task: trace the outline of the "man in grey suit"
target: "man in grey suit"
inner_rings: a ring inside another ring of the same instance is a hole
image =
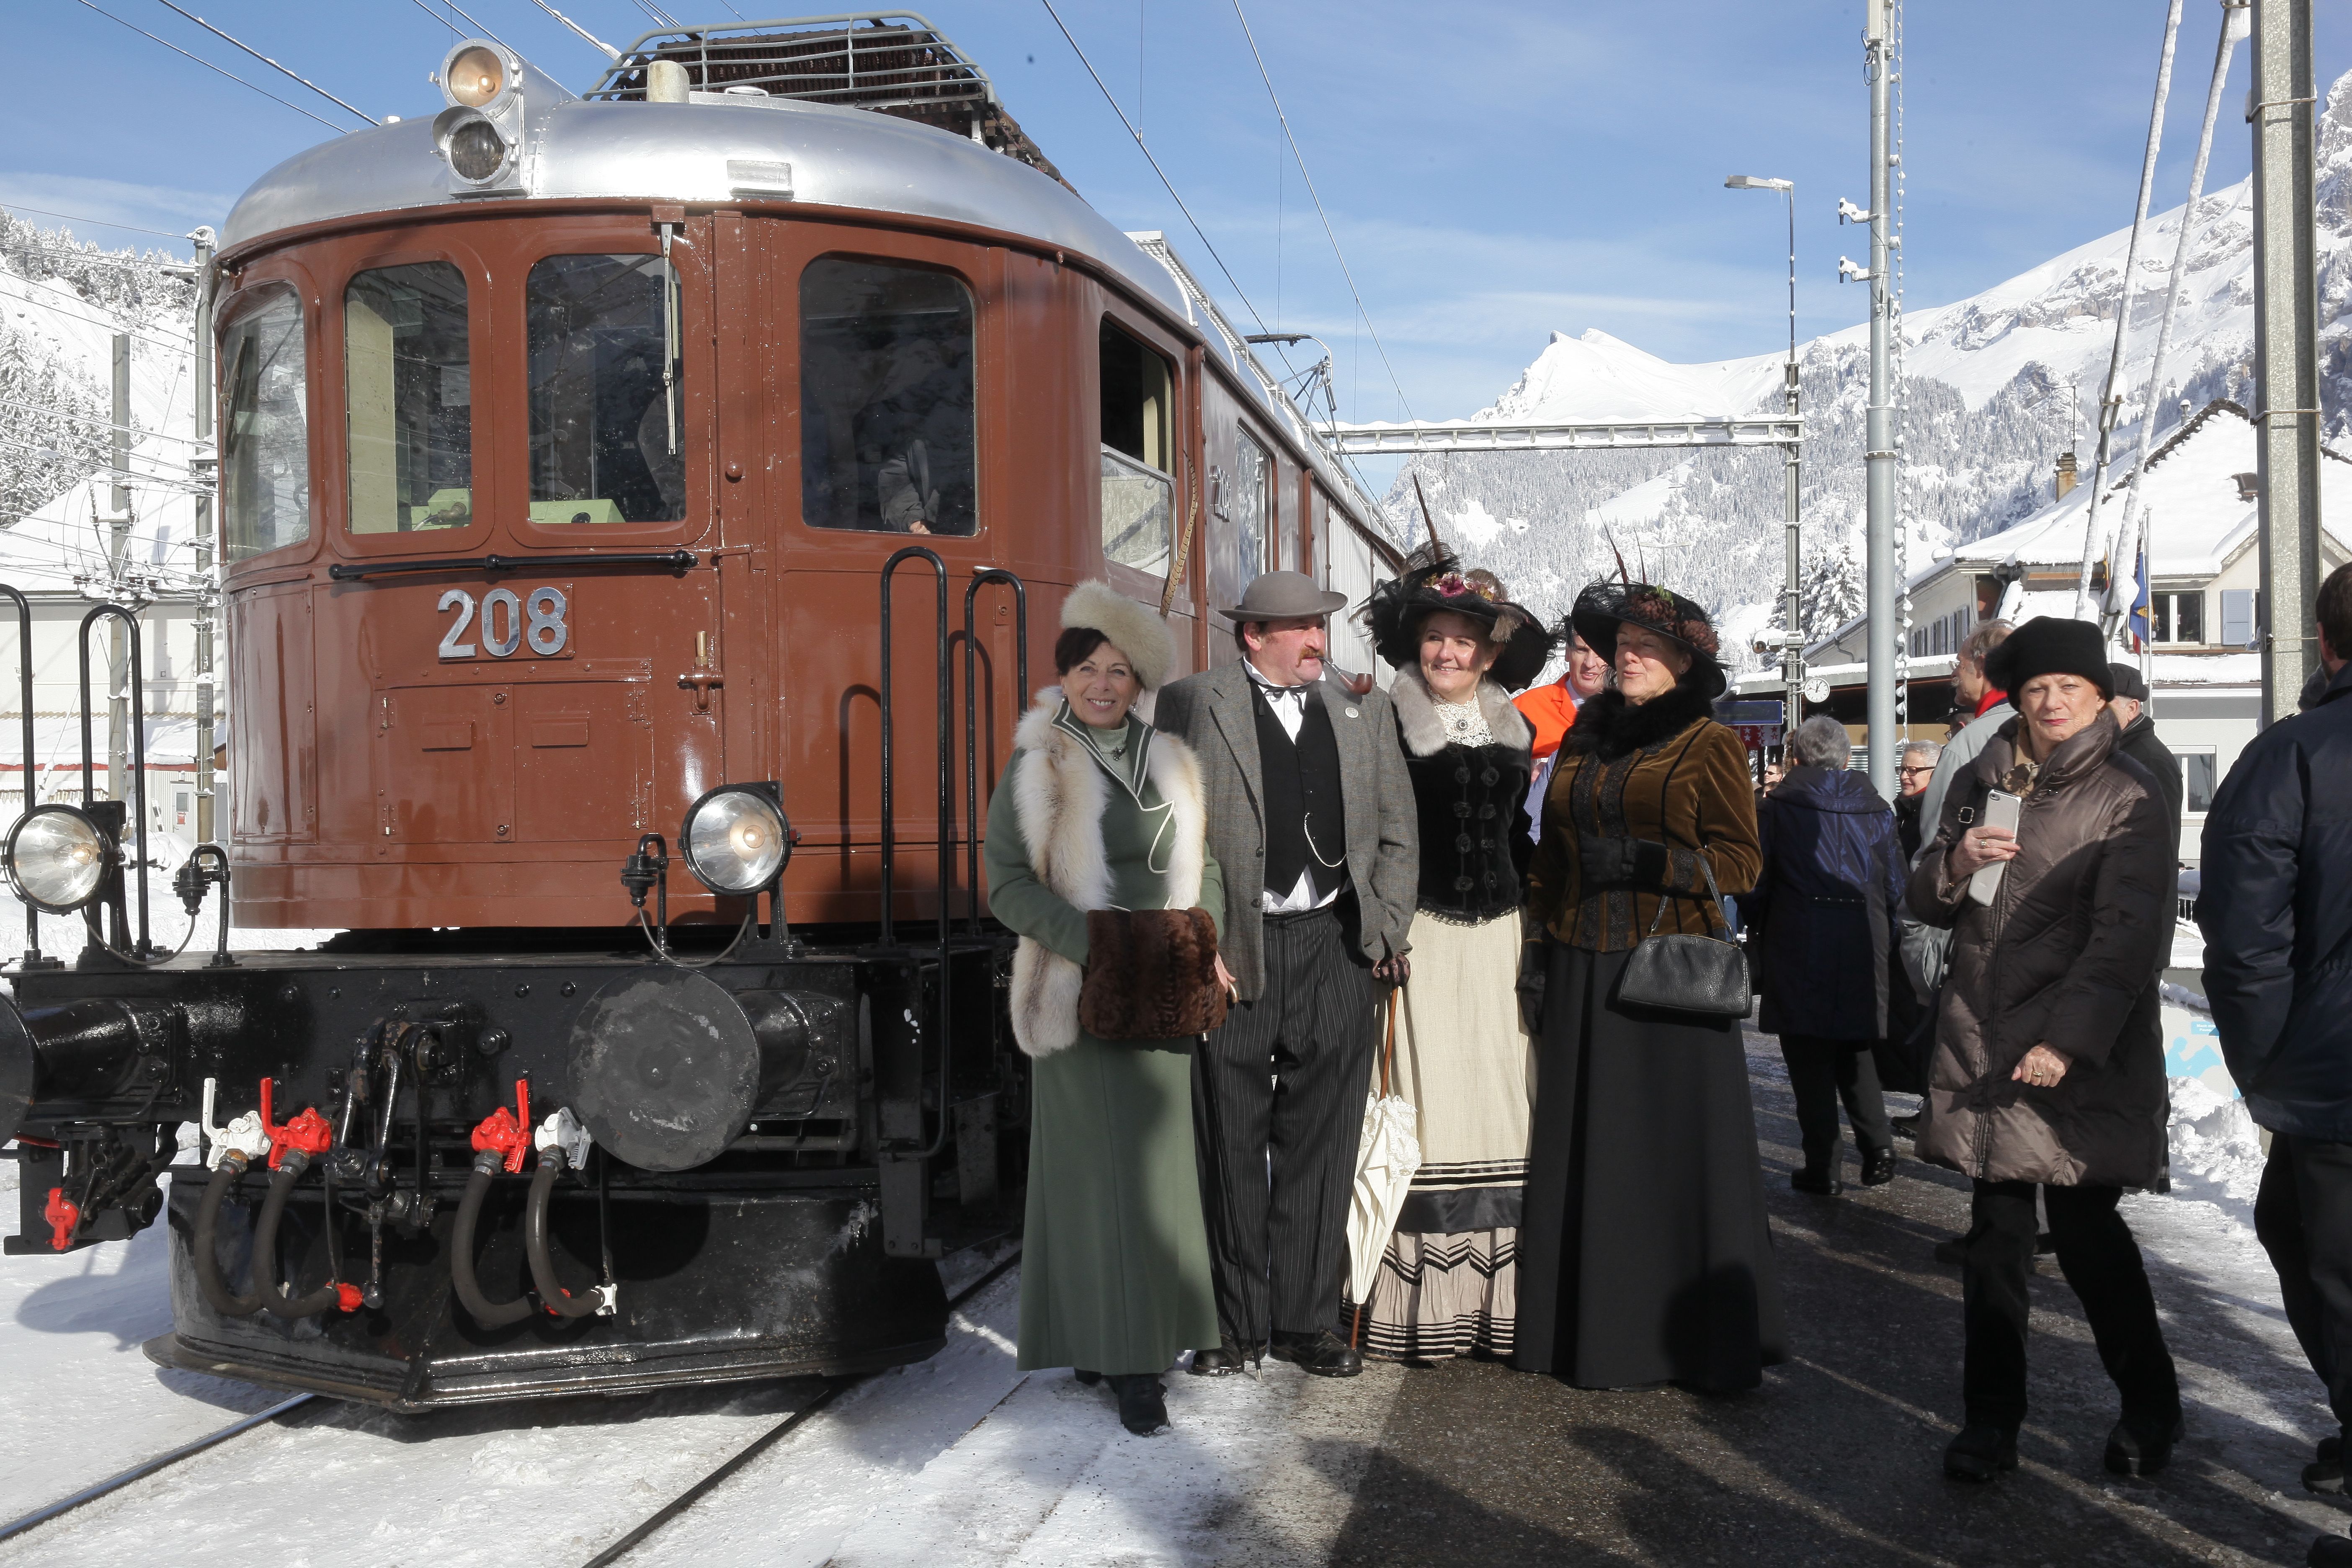
[[[1251,584],[1240,605],[1218,612],[1233,622],[1242,661],[1173,682],[1160,693],[1153,724],[1192,746],[1203,772],[1210,848],[1224,869],[1228,900],[1222,951],[1241,1000],[1196,1056],[1194,1109],[1223,1343],[1196,1352],[1192,1373],[1227,1374],[1266,1351],[1321,1375],[1354,1375],[1361,1358],[1336,1335],[1354,1164],[1373,1056],[1375,986],[1402,983],[1419,870],[1415,801],[1387,695],[1374,688],[1360,696],[1325,673],[1328,616],[1347,602],[1296,572],[1273,572]]]

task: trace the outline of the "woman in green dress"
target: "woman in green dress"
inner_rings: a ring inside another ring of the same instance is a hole
[[[1015,731],[1015,751],[992,795],[985,846],[993,915],[1019,935],[1009,1001],[1015,1037],[1034,1061],[1032,1124],[1018,1352],[1021,1369],[1072,1366],[1082,1382],[1109,1381],[1128,1430],[1148,1436],[1168,1426],[1160,1376],[1184,1350],[1219,1342],[1191,1117],[1192,1039],[1102,1041],[1079,1028],[1078,1002],[1088,956],[1086,910],[1202,908],[1223,930],[1222,873],[1208,850],[1198,763],[1185,744],[1131,714],[1135,700],[1168,676],[1173,639],[1159,616],[1094,581],[1069,594],[1055,653],[1060,689],[1046,688]]]

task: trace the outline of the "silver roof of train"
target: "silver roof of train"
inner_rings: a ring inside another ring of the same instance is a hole
[[[568,100],[526,104],[519,184],[490,195],[722,205],[778,198],[780,178],[795,202],[963,222],[1015,235],[1092,259],[1181,318],[1188,315],[1186,297],[1167,269],[1056,180],[977,142],[932,127],[866,110],[795,100],[698,93],[690,104]],[[224,226],[224,250],[299,226],[331,219],[428,208],[461,208],[476,197],[456,195],[429,118],[354,132],[299,153],[269,171],[239,198]]]

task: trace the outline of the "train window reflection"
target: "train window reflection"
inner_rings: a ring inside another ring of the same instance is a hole
[[[1234,470],[1229,504],[1238,546],[1239,582],[1245,585],[1273,566],[1266,557],[1270,530],[1268,499],[1271,462],[1264,447],[1244,432],[1237,431],[1234,450]]]
[[[345,318],[350,479],[350,530],[362,534],[463,527],[471,522],[471,411],[466,281],[459,268],[445,261],[374,269],[355,275],[346,289]]]
[[[223,404],[221,459],[226,563],[232,563],[303,541],[310,531],[306,362],[299,302],[293,290],[281,285],[265,290],[262,303],[240,312],[224,332],[221,343]]]
[[[976,529],[973,306],[970,292],[955,278],[934,270],[827,257],[811,263],[802,279],[803,511],[813,527],[971,536]]]
[[[1169,449],[1170,374],[1165,361],[1107,320],[1099,332],[1101,450],[1100,469],[1101,541],[1106,560],[1162,575],[1169,570],[1172,491]]]
[[[543,524],[676,521],[685,517],[685,431],[680,419],[676,300],[667,263],[654,255],[574,255],[546,258],[531,267],[527,286],[531,521]]]

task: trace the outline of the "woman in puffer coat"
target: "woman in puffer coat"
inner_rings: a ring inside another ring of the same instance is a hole
[[[1894,1177],[1893,1136],[1872,1051],[1888,1032],[1892,986],[1908,986],[1907,979],[1889,961],[1908,877],[1893,810],[1864,776],[1847,770],[1853,746],[1843,724],[1818,714],[1800,725],[1789,747],[1795,765],[1758,810],[1763,867],[1756,889],[1740,901],[1762,966],[1762,1029],[1779,1037],[1796,1105],[1805,1163],[1790,1178],[1797,1190],[1831,1197],[1841,1192],[1838,1105],[1843,1099],[1861,1158],[1863,1185],[1881,1185]]]
[[[2149,1475],[2163,1468],[2181,1434],[2179,1392],[2138,1250],[2116,1206],[2124,1188],[2153,1185],[2166,1148],[2166,1098],[2154,964],[2170,925],[2172,868],[2161,796],[2148,773],[2116,749],[2120,732],[2106,709],[2110,677],[2104,640],[2090,624],[2046,617],[2023,624],[1988,658],[1987,676],[2020,710],[1954,782],[1943,803],[1940,826],[1911,879],[1907,901],[1917,919],[1954,930],[1918,1155],[1974,1178],[1971,1228],[1964,1241],[1965,1426],[1944,1456],[1947,1475],[1983,1482],[2017,1465],[2015,1436],[2026,1412],[2027,1279],[2035,1247],[2037,1186],[2064,1276],[2080,1299],[2123,1406],[2104,1454],[2109,1471]],[[1996,789],[2021,797],[2015,836],[1986,824],[1987,800]],[[1970,890],[1979,869],[2000,877],[1986,903]]]

